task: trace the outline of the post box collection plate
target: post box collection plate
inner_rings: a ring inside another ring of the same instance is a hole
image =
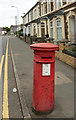
[[[51,71],[50,70],[50,64],[42,64],[42,76],[49,76]]]

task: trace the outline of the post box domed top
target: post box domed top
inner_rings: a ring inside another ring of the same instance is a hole
[[[54,51],[59,49],[60,48],[56,45],[51,43],[36,43],[38,44],[34,44],[30,45],[30,48],[34,50],[49,51]]]

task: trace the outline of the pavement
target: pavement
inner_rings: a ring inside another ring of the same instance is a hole
[[[8,104],[9,114],[9,119],[11,120],[15,120],[13,119],[18,120],[19,119],[23,120],[23,116],[21,107],[19,99],[17,86],[14,74],[13,67],[12,68],[13,64],[12,66],[12,61],[10,53],[10,47],[9,45],[9,49],[8,62],[8,102],[9,106]],[[14,89],[16,89],[16,92],[14,92]]]
[[[74,119],[74,69],[70,66],[56,59],[55,70],[55,106],[54,111],[47,115],[37,115],[33,112],[32,111],[31,106],[32,108],[32,103],[33,85],[33,52],[30,48],[30,45],[26,43],[18,38],[14,36],[11,36],[10,39],[11,54],[13,65],[14,72],[17,86],[19,98],[22,110],[23,117],[26,119],[37,118],[44,118],[48,119],[57,118],[70,118],[72,120],[73,117]]]

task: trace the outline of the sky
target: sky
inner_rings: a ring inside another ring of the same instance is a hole
[[[12,25],[16,25],[15,18],[16,15],[17,17],[17,10],[18,7],[19,15],[19,24],[22,24],[23,22],[21,16],[25,15],[22,13],[27,13],[29,9],[30,9],[34,6],[32,5],[36,5],[34,4],[39,0],[0,0],[0,27],[5,27],[6,26],[10,27]],[[12,6],[16,6],[17,7],[16,9],[15,7],[10,7]]]

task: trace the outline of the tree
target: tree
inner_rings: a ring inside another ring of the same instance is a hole
[[[4,27],[4,28],[8,33],[10,30],[10,28],[8,27]]]

